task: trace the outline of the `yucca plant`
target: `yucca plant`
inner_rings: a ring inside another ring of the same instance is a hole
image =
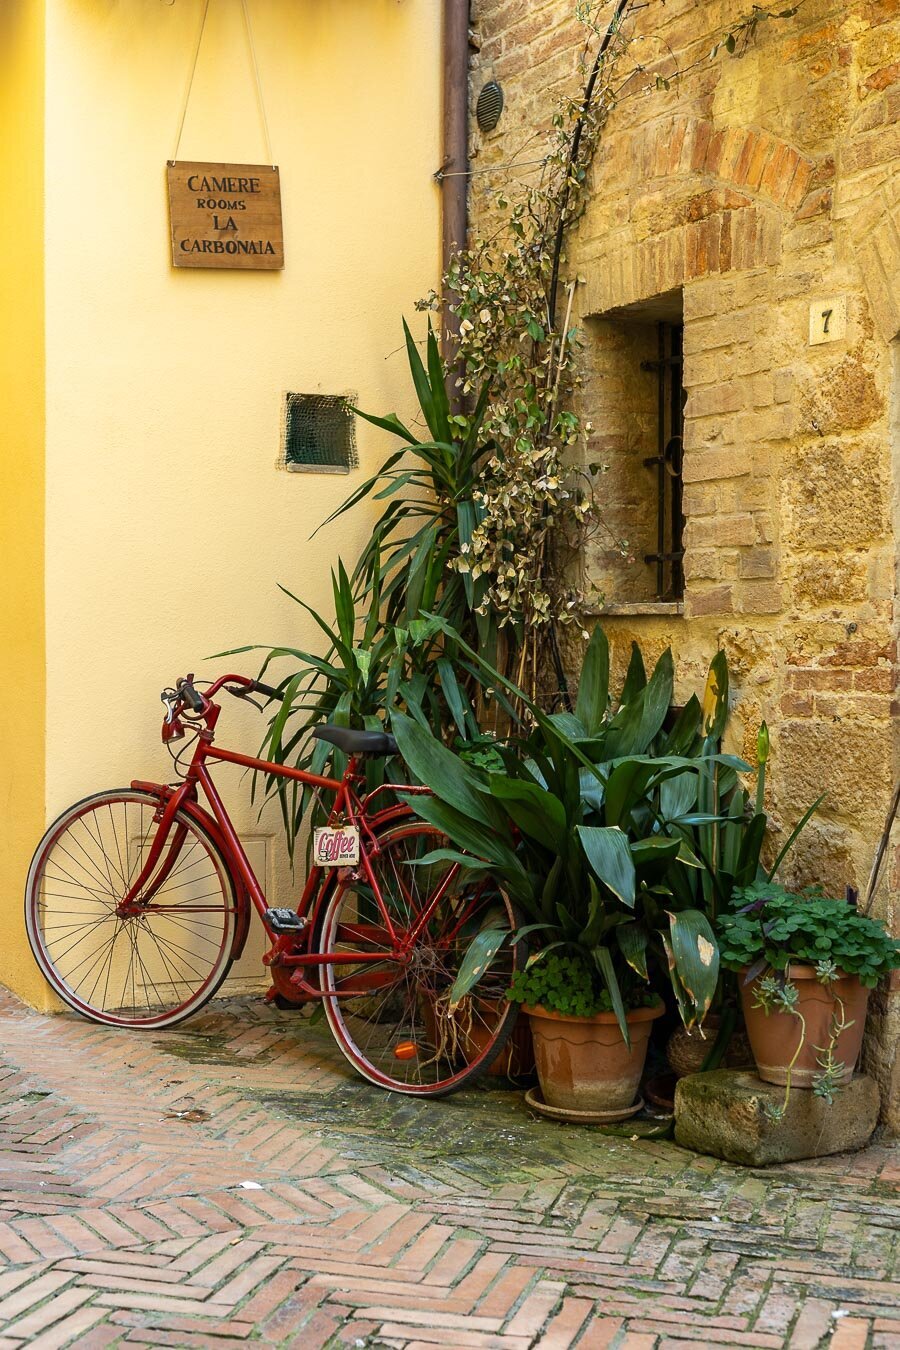
[[[665,651],[648,679],[636,648],[618,699],[610,699],[608,646],[601,628],[596,628],[587,650],[574,712],[547,715],[494,670],[484,672],[524,705],[532,722],[503,753],[503,773],[470,766],[402,711],[391,715],[403,759],[435,796],[410,799],[415,811],[445,832],[455,847],[441,852],[470,868],[490,871],[518,904],[537,955],[565,947],[587,959],[609,997],[626,1041],[625,1002],[636,981],[645,983],[666,973],[686,1026],[702,1020],[717,990],[718,950],[708,914],[682,879],[684,874],[706,870],[689,843],[690,830],[716,822],[712,815],[695,810],[702,774],[749,771],[744,761],[705,745],[702,756],[695,750],[711,737],[724,713],[727,688],[721,682],[706,721],[699,701],[693,698],[669,730],[665,725],[673,701],[672,653]],[[487,928],[475,938],[453,998],[463,998],[469,973],[480,970],[509,937],[501,928]],[[470,650],[469,657],[483,667],[483,660]]]
[[[260,753],[266,759],[340,777],[346,766],[346,758],[338,748],[312,737],[313,727],[323,724],[372,730],[384,730],[387,708],[402,708],[423,727],[448,728],[459,740],[477,740],[480,731],[464,683],[458,679],[453,647],[434,618],[413,618],[407,626],[384,622],[379,601],[380,573],[375,566],[368,614],[363,624],[358,623],[353,585],[341,561],[332,576],[335,620],[331,623],[293,593],[280,588],[311,617],[323,634],[322,654],[291,646],[244,646],[220,655],[265,651],[259,678],[266,678],[271,663],[291,663],[276,685],[285,696],[271,717]],[[310,790],[282,778],[264,776],[254,784],[254,794],[262,793],[263,804],[275,796],[279,804],[291,855],[300,829],[311,811],[311,824],[320,824],[321,805]],[[385,782],[386,761],[375,759],[366,761],[369,790]],[[478,682],[478,668],[464,660],[472,681]]]
[[[484,580],[459,567],[469,552],[474,531],[484,514],[479,495],[483,470],[496,448],[482,432],[491,382],[485,380],[475,396],[470,413],[451,413],[437,339],[429,323],[424,362],[405,320],[403,325],[409,369],[428,437],[420,438],[394,414],[379,416],[357,409],[358,415],[404,442],[401,448],[390,454],[377,472],[362,483],[324,523],[328,524],[367,499],[386,503],[352,573],[353,594],[364,610],[380,604],[387,624],[408,625],[424,610],[438,613],[487,657],[493,660],[503,614],[483,611]]]

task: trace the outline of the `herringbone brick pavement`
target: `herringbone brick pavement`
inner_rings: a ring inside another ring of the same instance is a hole
[[[900,1348],[900,1152],[888,1146],[795,1167],[753,1172],[697,1157],[664,1142],[603,1136],[532,1119],[519,1094],[482,1087],[435,1104],[391,1097],[350,1076],[322,1028],[246,999],[224,1001],[183,1028],[156,1037],[102,1029],[75,1018],[39,1016],[5,995],[0,1006],[0,1347],[198,1346],[409,1347],[671,1350],[729,1346],[846,1350]]]

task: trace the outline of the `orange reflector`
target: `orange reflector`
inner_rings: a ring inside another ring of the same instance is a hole
[[[404,1041],[397,1044],[394,1050],[395,1057],[399,1060],[408,1060],[416,1056],[417,1052],[417,1047],[415,1042],[409,1041]]]

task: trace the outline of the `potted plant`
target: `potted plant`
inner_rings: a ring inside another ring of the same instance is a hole
[[[631,1052],[635,1019],[643,1029],[633,1042],[646,1048],[643,1024],[663,1011],[661,1002],[646,1012],[652,980],[669,984],[686,1025],[703,1018],[718,984],[718,952],[710,920],[679,880],[683,869],[703,867],[687,843],[684,801],[696,801],[696,791],[684,792],[683,778],[700,774],[702,764],[692,748],[720,715],[719,702],[707,717],[694,698],[669,731],[663,728],[672,702],[673,672],[671,653],[665,651],[648,679],[636,648],[619,699],[609,700],[609,647],[598,627],[587,649],[574,712],[547,715],[452,634],[470,660],[525,708],[528,718],[511,744],[498,745],[494,766],[472,764],[446,747],[422,724],[398,712],[391,721],[405,762],[434,795],[409,798],[414,810],[447,834],[455,847],[439,853],[476,872],[490,872],[522,912],[520,934],[534,945],[530,974],[552,955],[573,958],[590,985],[588,1023],[601,1013],[604,1039],[611,1024],[616,1052]],[[473,940],[448,1001],[448,1015],[463,1008],[468,989],[511,935],[501,927],[486,926]],[[707,748],[705,763],[726,771],[747,770],[747,764]],[[545,1100],[562,1102],[562,1093],[541,1074]],[[592,1110],[611,1097],[592,1091]],[[598,1065],[606,1052],[600,1040],[592,1053]],[[529,986],[517,991],[526,999],[539,997]],[[683,788],[673,792],[667,785],[680,780]],[[548,1006],[528,1001],[531,1011]]]
[[[596,976],[583,955],[575,951],[568,955],[549,952],[515,976],[507,997],[522,1005],[528,1016],[533,1037],[535,1061],[544,1100],[557,1109],[583,1113],[620,1114],[633,1106],[643,1070],[653,1021],[665,1011],[662,1000],[641,977],[623,971],[620,983],[629,1040],[623,1037],[608,989],[598,989]]]
[[[764,803],[770,740],[767,724],[763,721],[757,734],[756,781],[753,797],[733,769],[723,769],[707,756],[724,730],[724,710],[727,705],[728,673],[724,660],[711,666],[710,680],[721,686],[720,714],[700,748],[701,768],[695,780],[686,776],[678,790],[683,792],[681,825],[692,848],[704,865],[702,872],[684,871],[677,880],[715,922],[717,915],[733,910],[735,894],[754,883],[771,880],[825,796],[820,796],[806,811],[786,839],[768,873],[762,868],[761,855],[768,824]],[[744,1032],[739,1030],[738,997],[730,981],[718,990],[712,1009],[700,1025],[676,1027],[667,1046],[667,1057],[675,1078],[721,1064],[735,1067],[751,1063],[750,1049]],[[708,690],[705,704],[711,703]]]
[[[900,965],[900,944],[889,936],[879,922],[858,912],[852,904],[825,896],[819,886],[792,893],[771,880],[738,892],[738,910],[719,919],[719,936],[723,965],[738,972],[745,1019],[759,1077],[786,1088],[784,1101],[775,1113],[782,1116],[792,1087],[810,1089],[829,1102],[852,1075],[862,1045],[869,993],[882,977]]]

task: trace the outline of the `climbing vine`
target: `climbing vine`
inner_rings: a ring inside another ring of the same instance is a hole
[[[418,306],[439,311],[445,306],[459,321],[459,339],[447,378],[463,404],[454,417],[461,436],[468,432],[471,403],[488,386],[490,393],[480,432],[494,443],[475,495],[476,528],[451,564],[459,571],[481,579],[480,608],[492,610],[509,632],[521,674],[530,666],[532,683],[548,644],[563,692],[565,684],[556,638],[557,625],[581,621],[588,595],[571,566],[589,533],[604,530],[601,488],[604,464],[573,467],[593,428],[577,411],[576,391],[581,383],[579,328],[571,321],[577,278],[566,275],[565,241],[587,202],[590,169],[609,116],[622,98],[672,86],[692,69],[725,53],[740,57],[764,21],[791,18],[801,5],[775,12],[756,6],[727,29],[713,46],[681,69],[668,50],[640,59],[654,38],[635,35],[635,16],[654,7],[652,0],[620,0],[610,20],[608,1],[576,0],[575,14],[585,31],[578,92],[556,105],[542,152],[525,178],[516,162],[497,169],[501,181],[492,191],[492,230],[455,253],[440,294],[432,292]],[[613,541],[627,554],[627,540]]]

